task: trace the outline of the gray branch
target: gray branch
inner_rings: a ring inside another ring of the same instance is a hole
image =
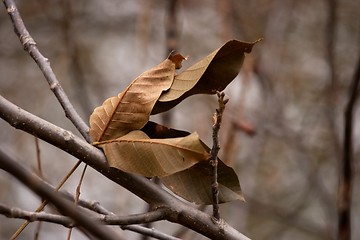
[[[103,152],[84,141],[72,133],[46,121],[22,109],[0,96],[0,117],[6,121],[12,126],[27,132],[67,152],[76,158],[81,160],[111,180],[117,183],[127,189],[155,207],[163,207],[169,210],[164,219],[173,222],[178,223],[212,239],[248,239],[248,238],[224,222],[221,227],[213,223],[209,215],[198,210],[188,204],[183,202],[147,179],[109,167]]]
[[[77,227],[77,223],[72,219],[68,217],[62,215],[54,214],[43,212],[33,212],[27,211],[17,208],[11,208],[4,205],[0,203],[0,213],[10,218],[18,218],[27,220],[31,222],[38,221],[42,221],[54,223],[62,225],[68,228]],[[165,214],[165,209],[160,209],[141,214],[137,214],[125,216],[109,215],[102,215],[88,217],[94,221],[100,222],[106,225],[126,225],[139,224],[158,221],[163,219]]]
[[[59,82],[51,67],[48,59],[43,56],[37,47],[35,40],[31,36],[26,28],[18,10],[13,0],[3,0],[4,4],[14,26],[14,30],[18,37],[25,51],[27,51],[33,59],[37,64],[45,77],[51,89],[55,95],[64,110],[66,116],[74,125],[88,142],[90,142],[89,132],[89,128],[87,125],[79,115],[70,101]]]
[[[158,210],[143,214],[132,215],[123,217],[124,216],[106,215],[100,215],[96,217],[92,217],[93,221],[101,222],[107,225],[119,225],[124,230],[128,230],[163,240],[177,240],[179,239],[161,232],[155,229],[146,228],[142,226],[132,225],[129,224],[143,223],[156,221],[162,219],[163,212],[162,208]],[[68,228],[77,227],[77,225],[74,220],[68,217],[61,215],[42,212],[31,212],[23,210],[18,208],[10,207],[0,204],[0,213],[10,218],[15,218],[27,220],[31,222],[40,221],[52,223],[61,225]]]
[[[105,157],[102,152],[79,138],[69,131],[65,130],[27,112],[21,109],[0,96],[0,116],[12,126],[27,132],[65,151],[81,160],[101,173],[108,178],[122,186],[154,206],[164,208],[168,210],[164,218],[169,221],[176,222],[210,238],[215,239],[249,239],[225,223],[224,223],[221,230],[218,225],[213,223],[210,216],[184,203],[156,185],[144,178],[120,171],[115,169],[109,168]],[[34,40],[30,35],[25,26],[22,20],[18,10],[13,0],[3,0],[9,15],[13,23],[15,31],[18,36],[23,47],[31,56],[38,65],[55,95],[63,108],[66,116],[69,118],[88,142],[90,141],[88,133],[88,126],[80,117],[76,111],[65,93],[51,68],[48,60],[39,51]],[[14,176],[20,178],[21,174],[18,172],[14,172]],[[90,233],[98,228],[93,229],[87,229]],[[64,211],[68,213],[68,209],[65,208]],[[39,192],[32,190],[38,194],[41,195]],[[101,229],[99,232],[95,234],[101,234]]]
[[[63,215],[71,217],[78,225],[82,231],[90,233],[100,239],[105,239],[114,240],[119,238],[115,232],[107,227],[92,220],[82,211],[77,207],[74,206],[73,203],[61,196],[61,193],[55,192],[36,175],[26,169],[21,165],[17,161],[1,150],[0,151],[0,168],[12,175],[38,195],[45,198],[55,206]]]

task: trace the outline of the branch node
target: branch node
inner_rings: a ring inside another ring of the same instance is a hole
[[[12,5],[6,9],[8,13],[9,14],[13,14],[15,12],[16,8],[14,5]]]
[[[25,50],[28,50],[31,45],[36,45],[36,42],[35,41],[30,35],[26,34],[25,35],[21,35],[20,37],[20,41],[23,46]]]
[[[68,142],[72,140],[73,138],[73,134],[69,131],[64,131],[62,135],[63,135],[64,141]]]

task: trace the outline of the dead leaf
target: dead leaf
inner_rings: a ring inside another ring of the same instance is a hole
[[[181,66],[181,62],[184,58],[179,53],[174,56],[171,56],[155,67],[145,72],[135,79],[124,91],[113,97],[107,99],[101,106],[96,108],[90,117],[90,135],[93,142],[96,142],[113,139],[120,137],[131,131],[140,129],[148,122],[150,114],[155,103],[158,99],[162,92],[169,89],[173,81],[176,68]]]
[[[207,161],[202,161],[193,166],[180,172],[161,178],[164,184],[171,190],[178,195],[187,200],[199,204],[212,204],[211,195],[211,182],[209,162]],[[219,195],[220,203],[229,202],[229,201],[238,200],[244,201],[244,198],[242,194],[240,184],[237,176],[234,170],[226,165],[218,158],[218,171]],[[142,130],[147,133],[150,138],[167,138],[185,136],[189,135],[189,132],[172,129],[153,122],[149,122]],[[211,149],[202,142],[203,146],[208,153]]]
[[[135,173],[147,177],[160,177],[165,185],[175,193],[186,200],[200,204],[211,204],[211,179],[209,161],[209,148],[201,141],[196,133],[190,133],[169,128],[149,121],[150,113],[154,114],[169,110],[189,96],[196,94],[212,94],[218,91],[222,91],[236,76],[239,72],[244,59],[245,53],[249,53],[256,42],[248,43],[232,40],[183,72],[175,76],[175,69],[180,68],[184,57],[180,55],[171,55],[159,65],[143,73],[137,78],[122,92],[117,96],[107,99],[102,106],[96,108],[90,117],[90,135],[95,144],[103,149],[111,167],[127,172]],[[218,169],[219,199],[221,203],[238,199],[244,200],[236,173],[233,169],[227,166],[219,159]]]
[[[160,139],[167,138],[173,138],[184,137],[190,135],[190,133],[186,131],[179,130],[170,128],[167,127],[156,123],[151,121],[149,121],[141,130],[147,134],[150,138]]]
[[[209,158],[209,154],[202,142],[201,142],[197,133],[193,133],[185,137],[158,139],[151,139],[143,132],[139,130],[135,130],[119,138],[112,140],[100,142],[99,145],[104,151],[110,166],[126,172],[136,173],[146,177],[165,176],[181,171],[188,168],[201,161],[207,160]]]
[[[173,192],[186,200],[198,204],[212,204],[212,197],[210,167],[208,161],[203,161],[198,163],[190,168],[165,177],[161,178],[162,183]],[[236,200],[246,201],[243,196],[238,178],[234,170],[226,165],[218,158],[218,172],[219,194],[219,203],[223,203]]]
[[[168,91],[162,93],[154,107],[151,114],[157,114],[168,110],[174,107],[183,100],[188,97],[195,94],[213,94],[217,91],[221,91],[237,76],[239,72],[245,57],[245,53],[250,53],[253,46],[261,39],[250,43],[233,40],[229,41],[220,48],[216,50],[186,70],[175,76],[173,83]]]

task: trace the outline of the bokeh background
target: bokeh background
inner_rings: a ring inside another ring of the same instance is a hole
[[[335,239],[337,231],[337,191],[343,144],[344,107],[349,96],[350,84],[360,51],[360,0],[354,0],[251,0],[180,0],[176,1],[164,0],[38,0],[30,1],[18,0],[17,4],[27,27],[42,53],[48,58],[58,78],[69,97],[83,118],[87,120],[93,109],[107,98],[120,92],[138,75],[161,62],[172,47],[190,58],[182,65],[184,70],[232,38],[250,42],[264,37],[247,57],[240,74],[225,91],[230,100],[223,120],[220,157],[236,169],[247,202],[233,202],[221,205],[221,216],[235,228],[253,239]],[[79,134],[67,119],[35,63],[23,50],[4,7],[0,7],[0,93],[17,105],[55,124]],[[14,129],[1,119],[0,124],[0,147],[23,161],[25,166],[37,172],[37,155],[41,158],[43,177],[55,186],[75,163],[76,159],[40,140],[37,154],[35,137]],[[212,115],[217,105],[216,96],[198,96],[190,97],[165,115],[152,116],[152,120],[165,123],[174,128],[198,132],[204,141],[211,145]],[[128,191],[112,183],[93,170],[88,169],[81,190],[81,198],[99,201],[103,206],[120,215],[147,211],[146,204]],[[41,200],[7,173],[0,172],[0,203],[33,211]],[[352,205],[352,239],[360,239],[359,153],[360,130],[356,120],[360,117],[356,111],[354,133],[354,183]],[[153,225],[158,229],[185,239],[204,239],[199,236],[176,225],[162,222]],[[66,239],[67,228],[43,223],[41,229],[39,239]],[[0,216],[0,239],[8,239],[23,221]],[[81,166],[65,185],[64,190],[74,193],[80,177]],[[37,223],[31,223],[18,239],[34,239]],[[122,233],[125,239],[142,239],[139,235],[127,231]],[[81,232],[74,231],[71,239],[87,239]]]

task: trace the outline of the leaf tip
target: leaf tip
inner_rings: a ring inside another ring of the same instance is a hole
[[[187,60],[187,57],[185,57],[178,53],[175,53],[175,50],[174,50],[169,54],[168,59],[170,60],[175,64],[175,68],[178,69],[180,69],[182,66],[182,62],[183,60]]]

